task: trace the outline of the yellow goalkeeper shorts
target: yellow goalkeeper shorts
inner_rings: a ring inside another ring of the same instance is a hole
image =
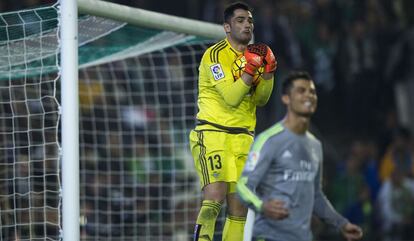
[[[199,175],[200,183],[202,188],[206,185],[212,183],[222,181],[229,183],[229,188],[228,193],[235,193],[235,185],[239,178],[243,170],[249,150],[253,141],[253,136],[244,133],[234,134],[218,130],[201,130],[197,128],[191,131],[190,136],[190,147],[194,159],[195,167]]]

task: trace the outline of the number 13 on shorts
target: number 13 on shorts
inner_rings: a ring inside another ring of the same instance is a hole
[[[193,130],[190,134],[190,144],[195,166],[199,176],[201,187],[203,187],[208,184],[220,181],[229,182],[237,182],[238,179],[243,169],[250,146],[253,140],[253,137],[246,134],[231,134],[226,132],[201,130]]]

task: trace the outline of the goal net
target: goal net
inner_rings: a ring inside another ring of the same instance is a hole
[[[58,127],[59,115],[56,87],[59,76],[56,71],[58,66],[57,53],[57,12],[56,6],[48,7],[9,13],[0,14],[0,159],[0,240],[35,240],[58,239],[60,230],[60,205],[59,192],[60,188]]]
[[[79,75],[80,93],[81,190],[81,208],[84,240],[106,239],[121,240],[188,240],[193,228],[199,205],[199,184],[195,175],[187,141],[190,128],[194,127],[194,116],[196,112],[197,64],[206,45],[201,43],[183,43],[143,54],[139,53],[158,44],[175,41],[182,42],[186,37],[170,32],[159,32],[149,39],[100,60],[88,67],[81,67]],[[119,42],[133,36],[146,35],[145,31],[126,26],[106,38],[106,48],[119,48]],[[96,47],[88,46],[87,53]]]
[[[194,123],[194,117],[196,113],[198,64],[204,51],[214,40],[175,32],[136,26],[123,21],[88,15],[80,15],[78,20],[79,58],[80,210],[81,240],[190,240],[200,203],[200,190],[188,144],[188,134]],[[62,231],[61,216],[61,181],[60,107],[60,88],[58,24],[58,6],[53,6],[0,14],[0,87],[1,103],[0,123],[0,148],[2,160],[0,164],[0,240],[60,240]]]

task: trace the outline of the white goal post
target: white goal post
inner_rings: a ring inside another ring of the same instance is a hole
[[[64,241],[71,241],[80,240],[80,209],[79,168],[79,123],[78,64],[78,24],[77,3],[73,0],[60,0],[60,60],[61,64],[60,68],[61,74],[61,112],[62,118],[61,122],[62,144],[61,152],[62,184],[62,226],[63,230],[62,237]]]
[[[78,0],[79,12],[111,19],[132,24],[137,26],[157,29],[164,30],[209,38],[210,39],[223,39],[225,35],[223,27],[219,25],[201,21],[180,17],[159,13],[137,8],[130,7],[109,2],[94,0]]]

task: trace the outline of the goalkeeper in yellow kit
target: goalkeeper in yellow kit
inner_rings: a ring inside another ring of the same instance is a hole
[[[264,106],[269,99],[273,88],[274,79],[273,75],[276,68],[276,60],[270,48],[263,44],[249,44],[253,35],[253,20],[250,7],[242,2],[232,4],[225,9],[223,26],[226,33],[226,38],[207,49],[202,58],[199,68],[199,87],[197,124],[190,134],[190,144],[203,192],[203,202],[196,223],[193,240],[213,240],[215,223],[221,207],[226,199],[228,210],[223,232],[222,240],[229,241],[243,240],[243,233],[247,210],[236,197],[235,185],[242,172],[253,138],[254,131],[256,124],[256,106]],[[240,78],[234,79],[231,69],[234,61],[244,53],[246,61],[244,71]],[[258,69],[264,66],[264,71],[257,81],[253,81]]]

